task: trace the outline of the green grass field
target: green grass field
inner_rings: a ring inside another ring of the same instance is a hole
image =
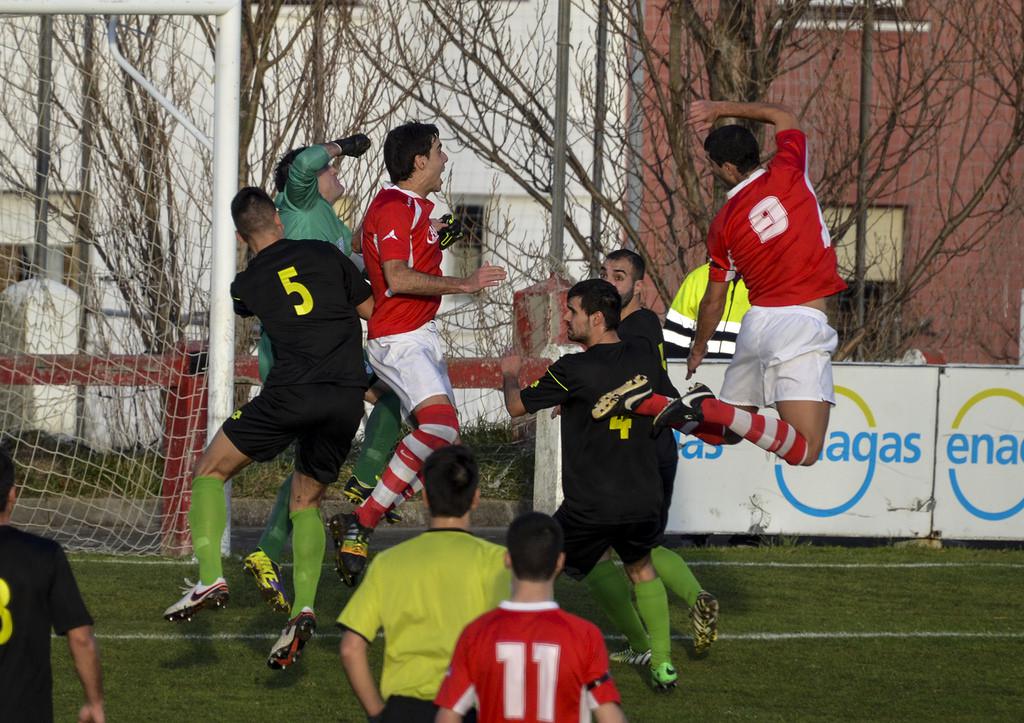
[[[718,596],[722,606],[720,639],[704,659],[691,657],[685,606],[673,600],[674,658],[682,676],[679,688],[668,695],[650,692],[636,668],[612,666],[630,721],[734,720],[1024,720],[1024,551],[899,549],[890,547],[850,549],[791,545],[753,549],[689,549],[685,552],[702,584]],[[311,642],[299,664],[284,672],[268,670],[264,660],[285,619],[265,608],[234,560],[226,566],[233,600],[227,610],[201,613],[191,624],[173,625],[161,620],[161,611],[176,598],[183,577],[195,575],[189,564],[154,559],[72,555],[72,564],[96,623],[105,675],[109,721],[253,721],[258,720],[365,721],[341,671],[337,655],[339,633],[332,623],[348,595],[326,564],[318,604],[322,634]],[[54,640],[55,716],[58,721],[75,719],[81,693],[63,640]],[[580,585],[562,579],[557,593],[564,608],[607,626]],[[373,645],[378,667],[383,640]],[[623,643],[609,639],[611,649]]]

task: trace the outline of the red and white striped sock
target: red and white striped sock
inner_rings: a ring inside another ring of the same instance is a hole
[[[701,412],[705,423],[724,425],[737,434],[769,452],[773,453],[791,465],[801,465],[807,453],[807,441],[793,426],[782,420],[755,413],[751,413],[715,399],[705,399],[701,405]]]
[[[681,433],[691,435],[711,445],[718,446],[733,444],[739,441],[735,434],[722,424],[713,424],[706,422],[688,422],[678,428]],[[732,434],[731,439],[728,437]]]
[[[651,395],[639,403],[633,408],[632,413],[641,416],[657,416],[672,400],[668,397],[653,392]]]
[[[357,509],[355,513],[361,525],[374,529],[388,508],[401,501],[411,490],[413,494],[419,485],[418,476],[427,457],[435,450],[455,443],[459,434],[458,418],[453,406],[446,404],[438,404],[422,408],[414,414],[418,427],[399,442],[395,452],[370,496]]]

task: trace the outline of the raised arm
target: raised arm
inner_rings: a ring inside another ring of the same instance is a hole
[[[786,106],[780,104],[760,103],[742,103],[727,101],[717,101],[699,100],[691,102],[688,109],[687,122],[698,136],[704,137],[713,127],[717,119],[725,117],[741,118],[774,125],[777,132],[786,130],[799,128],[799,122],[795,114]]]

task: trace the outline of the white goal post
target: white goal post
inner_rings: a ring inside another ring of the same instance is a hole
[[[215,45],[211,46],[214,59],[212,111],[212,157],[208,165],[212,169],[211,194],[203,214],[209,219],[209,264],[201,276],[209,282],[208,310],[207,407],[207,442],[231,413],[234,405],[234,364],[235,324],[229,289],[236,270],[236,244],[233,226],[228,209],[238,185],[240,51],[242,6],[240,0],[44,0],[0,0],[0,23],[47,16],[70,15],[91,17],[142,16],[202,16],[215,19]],[[32,144],[21,137],[29,138],[37,129],[25,129],[25,124],[44,124],[43,117],[33,118],[34,109],[17,108],[24,123],[14,134],[28,148]],[[171,52],[161,61],[160,72],[173,75],[179,56]],[[4,48],[8,59],[19,56],[20,50],[17,37]],[[70,71],[55,62],[50,83]],[[31,183],[12,184],[8,178],[6,188],[31,189]],[[105,549],[103,544],[85,540],[85,546]],[[175,116],[186,129],[190,125],[184,117]],[[54,204],[45,197],[54,190],[47,189],[42,204]],[[183,308],[172,313],[186,315],[190,310]],[[166,219],[161,215],[156,222],[165,223]],[[61,279],[59,270],[51,278]],[[81,384],[76,381],[66,381],[62,384]],[[6,128],[10,128],[10,121],[5,118]],[[10,153],[3,160],[10,161]]]

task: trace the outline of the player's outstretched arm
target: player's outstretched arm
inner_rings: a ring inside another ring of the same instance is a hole
[[[760,103],[741,103],[726,101],[697,100],[690,103],[687,116],[687,123],[700,138],[708,134],[717,119],[725,117],[741,118],[774,125],[777,132],[785,130],[800,128],[798,118],[788,107],[780,104]]]
[[[709,280],[707,287],[699,305],[696,328],[693,341],[687,357],[687,380],[691,377],[699,366],[707,352],[707,346],[721,320],[724,311],[728,289],[728,282],[720,282]]]
[[[508,354],[500,360],[503,382],[503,391],[506,409],[513,418],[525,415],[527,411],[522,401],[519,383],[519,376],[522,366],[522,358],[516,354]]]
[[[486,263],[470,276],[466,277],[436,276],[411,269],[406,262],[399,260],[383,261],[382,268],[388,287],[393,293],[431,296],[461,293],[475,293],[485,288],[498,286],[507,274],[503,268]]]
[[[384,702],[373,678],[368,661],[367,651],[368,645],[366,640],[358,634],[350,630],[346,630],[340,644],[340,655],[342,664],[351,687],[357,698],[369,717],[379,716],[384,708]]]
[[[105,723],[104,700],[102,682],[102,673],[97,646],[91,625],[75,627],[67,632],[67,639],[70,652],[85,695],[85,703],[80,710],[78,719],[80,723]]]
[[[612,702],[601,704],[593,712],[594,718],[599,723],[625,723],[627,719],[619,704]]]
[[[441,707],[435,717],[435,723],[461,723],[463,716],[450,709]]]

